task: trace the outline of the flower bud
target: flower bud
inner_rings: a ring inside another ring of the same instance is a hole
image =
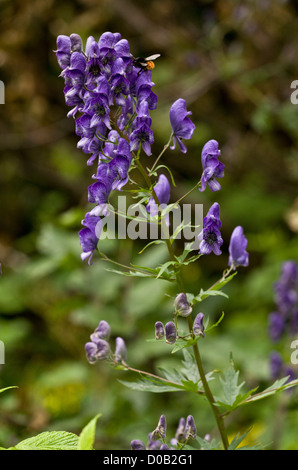
[[[87,357],[88,363],[89,361],[92,365],[93,364],[98,360],[103,360],[108,358],[110,351],[110,346],[105,340],[99,339],[95,342],[89,342],[85,344],[85,349]]]
[[[170,343],[171,344],[175,343],[175,342],[177,338],[177,331],[174,322],[170,321],[165,326],[166,342]]]
[[[176,431],[175,438],[178,442],[182,443],[186,442],[185,424],[185,419],[183,416],[180,420]]]
[[[96,328],[94,332],[91,336],[90,335],[91,341],[95,342],[99,339],[109,340],[111,329],[109,324],[104,320],[101,320],[97,328]]]
[[[131,442],[131,449],[134,450],[146,450],[146,447],[143,441],[137,439],[132,441]]]
[[[204,314],[202,313],[198,313],[194,321],[193,328],[193,332],[196,336],[201,335],[199,336],[205,337],[204,328],[205,330],[203,323],[204,318]]]
[[[164,326],[162,322],[158,321],[155,324],[155,338],[158,340],[164,338],[164,334],[165,334],[164,330]]]
[[[189,415],[187,418],[185,428],[186,438],[192,437],[194,440],[196,437],[196,433],[197,433],[195,424],[194,419],[192,415]]]
[[[192,310],[192,308],[188,301],[186,296],[184,293],[179,293],[175,299],[174,304],[176,314],[181,316],[186,317],[191,314]]]
[[[115,361],[119,363],[124,362],[126,361],[127,353],[126,346],[124,341],[123,338],[119,337],[117,337],[115,341],[116,345],[115,352]]]
[[[81,37],[77,34],[74,33],[70,35],[71,49],[72,52],[81,52],[83,47],[82,41]]]
[[[166,435],[166,420],[165,415],[161,415],[156,429],[152,432],[151,436],[151,440],[155,441],[160,438],[165,439]]]

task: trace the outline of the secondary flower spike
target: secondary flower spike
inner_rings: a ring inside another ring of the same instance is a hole
[[[231,236],[229,247],[229,263],[228,261],[229,266],[234,267],[234,270],[238,266],[248,266],[249,260],[249,255],[246,250],[247,244],[247,240],[244,234],[242,226],[237,226],[234,230]]]
[[[173,134],[173,144],[170,148],[173,150],[176,146],[176,141],[179,146],[182,153],[186,153],[187,149],[181,139],[190,139],[192,136],[195,128],[194,124],[188,116],[192,114],[192,112],[186,110],[186,103],[184,99],[180,98],[173,103],[170,109],[169,116]]]
[[[202,165],[203,169],[203,173],[201,179],[201,186],[199,189],[201,192],[205,190],[208,183],[212,193],[221,189],[221,184],[215,179],[224,177],[224,171],[225,165],[217,159],[219,158],[220,152],[218,148],[218,142],[215,140],[210,140],[204,145],[201,156]]]

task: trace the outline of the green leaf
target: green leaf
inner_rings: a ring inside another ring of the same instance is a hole
[[[168,384],[160,379],[160,381],[156,380],[151,380],[146,377],[138,380],[137,382],[131,382],[119,380],[120,383],[133,390],[141,391],[146,392],[160,393],[169,392],[174,392],[178,390],[184,390],[184,387],[181,383],[181,386],[177,384]]]
[[[232,280],[236,275],[237,273],[237,271],[236,271],[227,277],[225,277],[225,273],[222,278],[215,283],[209,290],[219,290]]]
[[[263,391],[251,396],[247,399],[246,399],[245,403],[240,403],[243,404],[248,403],[262,399],[272,395],[279,392],[293,387],[298,385],[298,380],[294,380],[290,382],[286,383],[289,377],[290,376],[288,376],[274,382],[272,385]]]
[[[154,240],[150,242],[146,245],[145,246],[139,253],[140,254],[141,254],[150,246],[154,244],[156,245],[157,244],[161,244],[166,242],[163,240]]]
[[[80,434],[78,442],[78,450],[93,450],[93,446],[95,438],[95,434],[97,421],[101,415],[102,414],[98,414],[85,426]]]
[[[222,296],[226,298],[229,296],[220,290],[211,289],[204,291],[205,290],[201,289],[200,293],[194,297],[193,297],[192,301],[193,305],[200,302],[206,298],[210,296]]]
[[[33,437],[24,440],[17,444],[13,449],[20,450],[77,450],[79,438],[75,434],[63,431],[53,431],[51,432],[44,432]]]
[[[223,387],[224,399],[218,400],[218,404],[227,405],[230,407],[234,404],[237,398],[240,394],[240,391],[245,382],[238,384],[239,372],[235,370],[234,365],[231,358],[230,364],[227,370],[223,374],[220,378]]]
[[[251,427],[248,431],[241,435],[238,433],[235,435],[228,448],[228,450],[236,450],[239,445],[246,437],[251,430]]]

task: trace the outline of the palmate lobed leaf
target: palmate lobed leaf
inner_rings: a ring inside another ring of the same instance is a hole
[[[9,449],[14,450],[77,450],[79,440],[78,436],[72,433],[67,432],[63,431],[54,431],[50,432],[44,432],[33,437],[24,440],[18,443],[17,445]]]

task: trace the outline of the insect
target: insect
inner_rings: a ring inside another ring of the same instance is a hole
[[[138,68],[140,68],[139,74],[144,70],[152,70],[155,66],[154,62],[153,61],[159,57],[160,57],[160,54],[155,54],[145,58],[137,57],[139,58],[133,58],[133,65]]]

